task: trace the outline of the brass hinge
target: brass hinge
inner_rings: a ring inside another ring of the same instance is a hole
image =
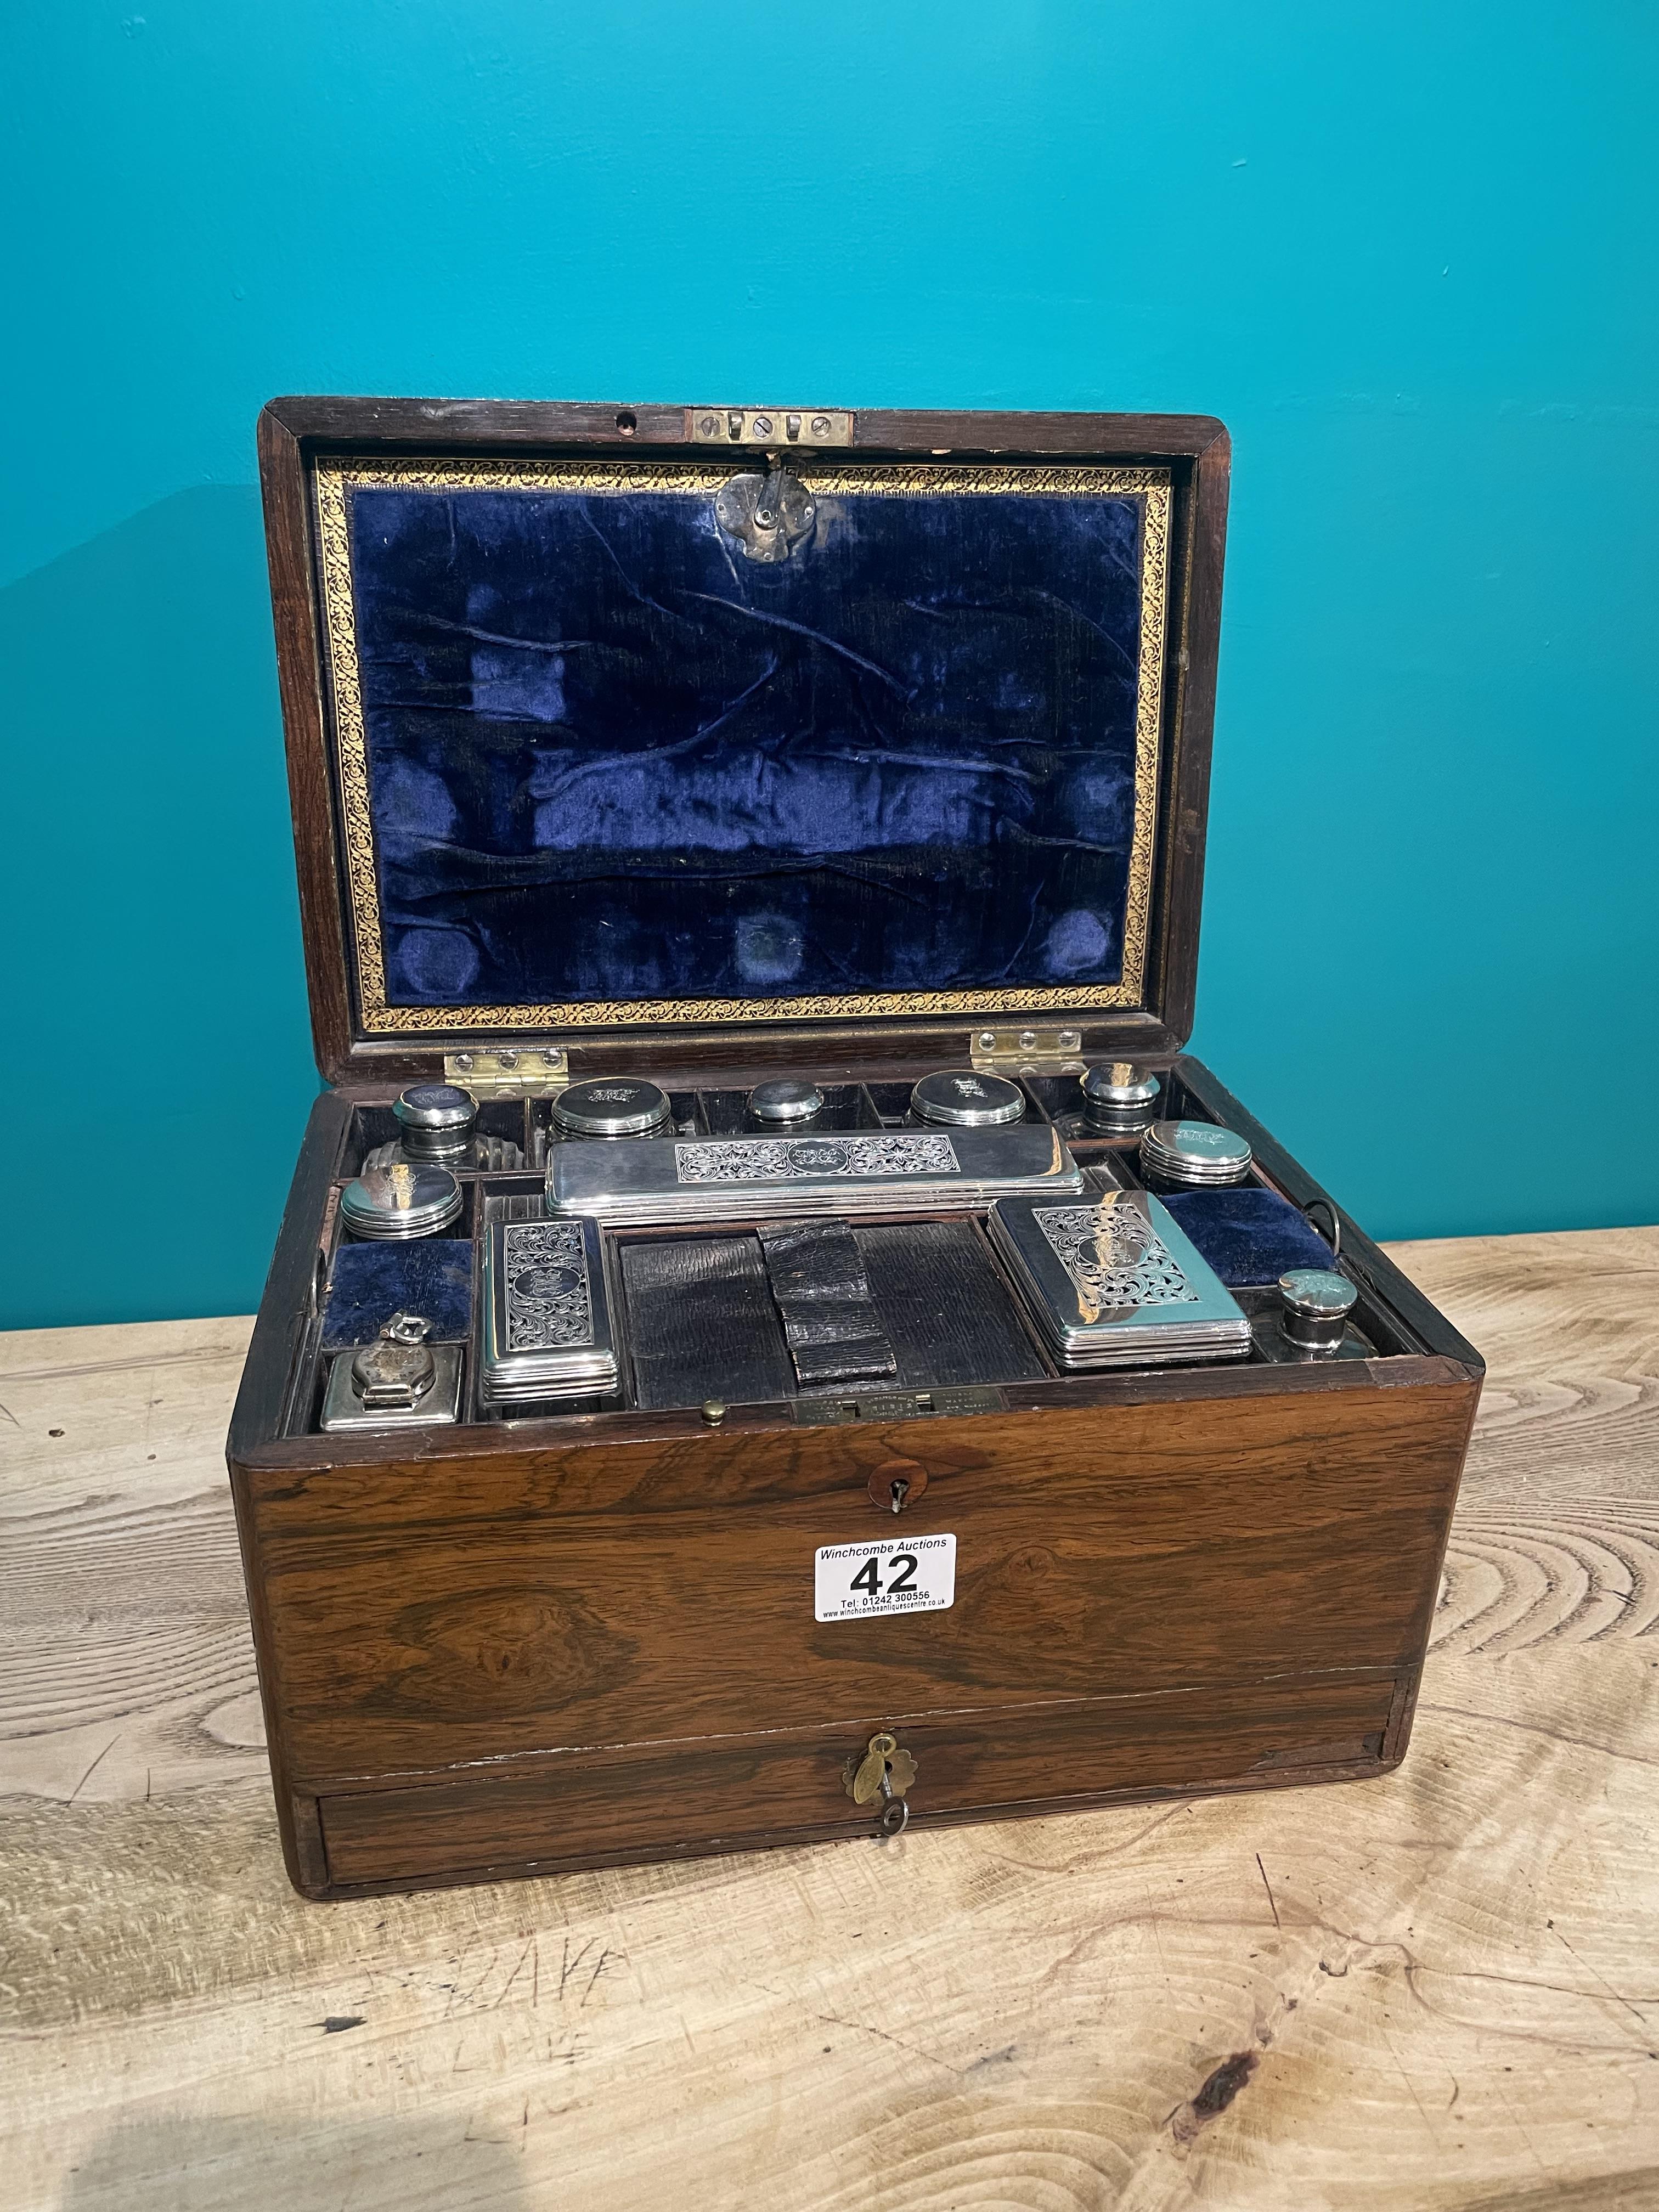
[[[970,1062],[976,1070],[1006,1073],[1065,1074],[1083,1073],[1085,1064],[1082,1057],[1082,1031],[1076,1028],[1028,1027],[1018,1029],[986,1029],[975,1031],[970,1037]]]
[[[850,447],[854,441],[854,415],[849,410],[825,409],[735,409],[719,407],[698,407],[687,410],[687,429],[690,443],[765,448]]]
[[[479,1101],[549,1097],[566,1088],[570,1080],[567,1052],[561,1047],[511,1048],[463,1050],[444,1055],[445,1079],[466,1089]]]

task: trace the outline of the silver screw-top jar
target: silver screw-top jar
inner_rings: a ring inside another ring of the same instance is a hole
[[[473,1095],[463,1088],[446,1083],[425,1083],[406,1089],[395,1101],[392,1110],[398,1124],[400,1146],[409,1159],[453,1164],[467,1158],[476,1126],[477,1109]]]
[[[1184,1120],[1153,1122],[1141,1134],[1139,1147],[1141,1170],[1153,1188],[1207,1188],[1240,1184],[1247,1179],[1254,1154],[1246,1139],[1215,1123]]]
[[[1278,1286],[1282,1304],[1280,1323],[1285,1340],[1299,1350],[1328,1356],[1340,1350],[1358,1293],[1353,1284],[1334,1270],[1297,1269],[1279,1277]]]
[[[998,1125],[1019,1121],[1027,1108],[1024,1094],[1014,1082],[996,1075],[969,1069],[940,1071],[924,1077],[913,1087],[910,1107],[916,1118],[935,1123],[967,1127]]]
[[[1158,1076],[1146,1068],[1127,1062],[1097,1064],[1088,1068],[1080,1083],[1091,1117],[1109,1118],[1148,1109],[1163,1088]]]
[[[554,1128],[563,1137],[613,1139],[658,1134],[668,1127],[672,1117],[667,1095],[655,1084],[645,1079],[593,1079],[567,1087],[554,1102],[551,1115]]]
[[[1085,1107],[1081,1117],[1072,1116],[1061,1126],[1067,1134],[1129,1140],[1134,1139],[1154,1120],[1162,1085],[1158,1077],[1146,1068],[1127,1062],[1099,1063],[1088,1068],[1081,1080]]]
[[[373,1241],[404,1241],[432,1234],[454,1222],[463,1208],[462,1190],[454,1176],[445,1168],[424,1162],[397,1162],[386,1166],[368,1169],[341,1194],[340,1214],[343,1225],[356,1237]]]
[[[750,1113],[757,1121],[770,1125],[791,1125],[811,1120],[823,1109],[823,1093],[810,1079],[789,1077],[770,1079],[753,1088],[747,1101]]]

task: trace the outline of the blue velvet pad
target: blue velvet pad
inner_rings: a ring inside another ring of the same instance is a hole
[[[336,1254],[325,1314],[322,1347],[324,1352],[368,1343],[400,1309],[424,1316],[431,1323],[432,1341],[465,1340],[471,1328],[472,1247],[467,1239],[434,1237],[404,1244],[363,1243],[342,1245]]]
[[[690,997],[780,997],[1120,981],[1134,787],[1143,500],[1137,495],[823,495],[810,536],[776,566],[750,562],[716,523],[710,494],[392,488],[352,493],[352,562],[390,1002],[410,1007]]]
[[[1292,1268],[1333,1268],[1336,1263],[1332,1246],[1311,1226],[1301,1212],[1276,1193],[1259,1187],[1243,1187],[1164,1195],[1164,1201],[1198,1250],[1229,1288],[1268,1285]]]

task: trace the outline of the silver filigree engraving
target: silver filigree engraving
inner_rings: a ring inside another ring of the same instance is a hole
[[[956,1174],[960,1165],[951,1139],[944,1135],[902,1133],[870,1133],[817,1138],[740,1139],[676,1143],[676,1179],[681,1183],[722,1184],[799,1180],[861,1179],[896,1176]]]
[[[1138,1218],[1115,1219],[1111,1211],[1074,1206],[1040,1206],[1033,1209],[1032,1218],[1085,1300],[1103,1310],[1200,1303],[1200,1296],[1158,1236]]]
[[[506,1293],[506,1351],[515,1352],[557,1349],[593,1342],[592,1307],[580,1223],[543,1222],[506,1224],[502,1234]]]

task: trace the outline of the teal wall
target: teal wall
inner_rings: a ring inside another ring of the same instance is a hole
[[[9,10],[0,130],[13,337],[2,353],[4,1043],[14,1230],[0,1321],[12,1326],[246,1310],[256,1301],[314,1076],[310,1061],[253,459],[253,417],[268,394],[306,391],[654,398],[792,396],[855,404],[1211,410],[1234,430],[1235,478],[1197,1047],[1378,1234],[1407,1236],[1635,1222],[1659,1217],[1659,1154],[1639,1116],[1659,1091],[1654,991],[1656,361],[1654,260],[1659,22],[1643,0],[1346,8],[1214,0],[933,0],[808,9],[532,0],[295,0],[262,8],[215,0],[56,0]]]

